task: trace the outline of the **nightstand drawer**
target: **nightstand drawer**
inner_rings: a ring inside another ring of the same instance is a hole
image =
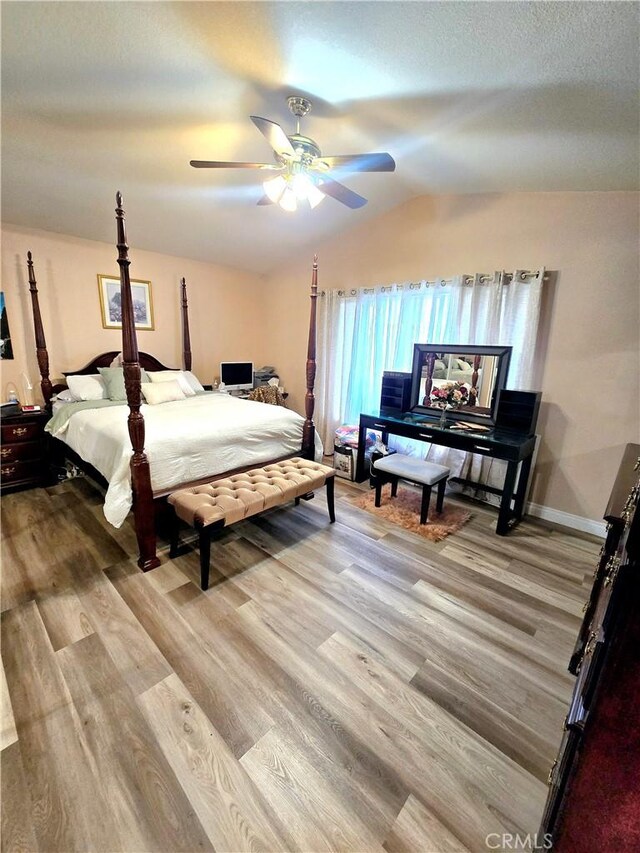
[[[9,463],[19,461],[38,460],[42,455],[42,447],[40,442],[34,441],[29,442],[21,442],[13,444],[5,444],[0,447],[0,462],[4,468]]]
[[[36,479],[40,476],[42,469],[42,464],[40,460],[32,460],[23,462],[3,463],[0,467],[0,477],[3,485],[19,481]]]
[[[3,445],[31,441],[39,437],[41,430],[40,423],[36,423],[14,424],[1,427],[1,440]]]

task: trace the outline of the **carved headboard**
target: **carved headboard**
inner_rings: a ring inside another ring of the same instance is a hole
[[[98,368],[103,367],[109,367],[119,354],[119,351],[109,351],[98,355],[87,364],[80,369],[65,371],[61,374],[65,377],[72,375],[88,375],[98,373]],[[139,361],[140,367],[148,372],[176,369],[164,365],[157,359],[153,356],[141,351],[139,353]],[[56,393],[63,390],[68,386],[64,383],[60,383],[53,386],[53,392]]]

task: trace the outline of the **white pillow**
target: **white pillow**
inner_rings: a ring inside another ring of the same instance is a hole
[[[167,402],[181,400],[187,398],[177,381],[172,381],[165,381],[145,383],[141,383],[141,389],[147,403],[151,405],[155,405]]]
[[[471,371],[473,366],[469,363],[461,359],[458,359],[458,369],[462,370],[463,371]]]
[[[189,371],[182,371],[183,375],[189,383],[194,392],[205,391],[203,386],[193,372]]]
[[[195,396],[196,392],[192,387],[185,375],[184,371],[150,371],[148,374],[152,383],[176,382],[177,381],[185,396]]]
[[[102,377],[98,374],[93,375],[71,375],[66,377],[67,387],[77,401],[86,400],[90,400],[107,399],[108,395]]]
[[[69,389],[65,389],[55,395],[54,400],[56,402],[66,403],[70,402],[74,402],[77,400]]]

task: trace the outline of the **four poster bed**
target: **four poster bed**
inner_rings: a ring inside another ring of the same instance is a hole
[[[139,552],[138,564],[145,572],[159,565],[156,549],[156,510],[174,490],[210,480],[214,476],[234,473],[296,456],[312,459],[322,451],[313,423],[316,352],[317,256],[313,262],[310,297],[311,301],[306,368],[305,418],[287,409],[206,392],[156,405],[143,405],[141,372],[172,371],[151,355],[138,350],[132,298],[122,196],[118,192],[116,213],[118,261],[120,272],[122,320],[122,365],[126,400],[95,400],[60,405],[51,421],[54,448],[106,485],[105,517],[118,527],[132,507]],[[41,389],[47,408],[51,411],[53,396],[67,388],[67,384],[52,385],[49,375],[49,362],[32,257],[28,252],[28,270]],[[181,306],[184,370],[191,371],[191,357],[186,281],[181,279]],[[119,355],[116,351],[100,354],[79,370],[64,372],[64,376],[89,377],[110,366]],[[128,406],[126,423],[122,412]]]

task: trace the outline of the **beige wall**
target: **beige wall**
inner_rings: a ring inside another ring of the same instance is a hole
[[[2,361],[2,398],[6,399],[6,382],[13,381],[22,389],[21,372],[26,371],[39,392],[39,382],[26,263],[26,250],[32,250],[52,377],[60,377],[61,372],[80,367],[101,351],[121,350],[121,331],[102,329],[96,274],[119,274],[114,245],[4,225],[2,237],[2,288],[5,294],[15,359]],[[138,331],[138,349],[151,353],[169,366],[182,366],[179,283],[181,276],[187,279],[193,368],[203,383],[210,383],[218,373],[220,360],[248,359],[262,365],[265,358],[265,341],[256,306],[264,298],[262,278],[254,274],[168,255],[139,250],[131,247],[130,277],[152,281],[155,331]]]
[[[311,246],[304,262],[281,269],[268,276],[267,360],[277,365],[291,393],[290,404],[302,412],[311,255],[319,251],[319,283],[323,289],[366,286],[498,269],[545,267],[558,273],[548,287],[538,347],[537,372],[543,403],[539,425],[541,442],[531,496],[533,502],[585,518],[599,520],[625,443],[640,440],[639,272],[638,265],[638,193],[527,193],[426,197],[417,198],[322,245]]]

